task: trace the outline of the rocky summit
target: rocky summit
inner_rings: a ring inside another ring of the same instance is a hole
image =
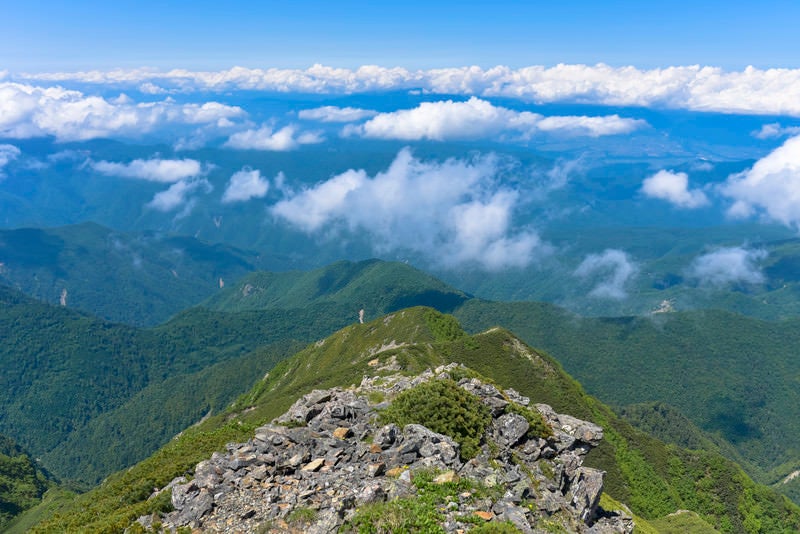
[[[414,526],[413,531],[458,533],[477,529],[484,532],[555,532],[632,533],[634,523],[627,513],[604,511],[599,505],[604,473],[582,465],[585,454],[602,440],[603,430],[595,424],[557,413],[545,404],[530,405],[529,399],[510,389],[504,390],[470,374],[461,365],[451,364],[411,377],[397,375],[365,377],[360,386],[347,389],[315,390],[299,399],[283,416],[258,429],[249,442],[228,444],[226,453],[217,453],[196,466],[191,480],[180,476],[160,491],[170,490],[174,511],[164,515],[140,517],[139,524],[146,529],[236,533],[255,532],[389,532],[410,529],[403,521],[431,522]],[[466,459],[458,440],[418,424],[387,424],[381,415],[399,394],[434,380],[455,380],[459,387],[479,399],[488,418],[476,456]],[[548,430],[536,437],[527,413],[539,413]]]

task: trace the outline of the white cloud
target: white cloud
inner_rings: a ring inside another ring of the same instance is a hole
[[[175,182],[199,175],[204,171],[199,161],[191,159],[163,159],[156,158],[148,160],[137,159],[127,163],[121,163],[105,161],[92,162],[92,167],[97,171],[107,175],[169,183]]]
[[[728,212],[732,217],[747,217],[757,213],[762,213],[768,218],[789,226],[800,229],[800,135],[786,140],[784,144],[756,162],[752,168],[730,176],[719,190],[734,201]]]
[[[596,137],[629,133],[647,125],[646,121],[638,119],[622,118],[615,114],[603,116],[551,116],[543,118],[535,124],[536,129],[545,132],[571,134],[571,135]]]
[[[535,102],[578,102],[603,105],[659,107],[730,113],[800,116],[800,69],[758,69],[753,67],[731,72],[708,66],[676,66],[645,70],[632,67],[613,67],[606,65],[559,64],[551,67],[531,66],[516,69],[500,66],[484,69],[476,66],[425,70],[412,70],[368,65],[352,70],[315,65],[307,69],[248,69],[240,67],[214,72],[196,72],[180,69],[163,72],[146,69],[20,75],[16,78],[53,82],[72,81],[96,84],[138,85],[149,82],[164,88],[191,91],[263,90],[267,91],[340,94],[395,90],[423,90],[430,93],[489,97],[500,96]]]
[[[690,190],[688,186],[688,174],[681,172],[675,172],[666,170],[662,170],[644,180],[642,186],[641,191],[648,197],[661,199],[669,202],[680,208],[685,208],[689,209],[698,208],[709,204],[709,200],[703,191],[696,189]]]
[[[251,129],[231,135],[224,146],[235,149],[244,150],[248,149],[274,151],[287,151],[297,149],[300,145],[320,143],[325,139],[317,132],[305,132],[295,137],[297,130],[295,126],[289,125],[276,131],[267,124],[258,129]]]
[[[156,193],[147,206],[156,210],[164,212],[172,211],[182,206],[184,207],[183,214],[187,214],[194,204],[194,200],[189,196],[197,190],[200,189],[207,193],[213,189],[210,183],[206,179],[194,180],[186,180],[186,179],[174,183],[166,190]]]
[[[307,233],[349,232],[369,238],[377,252],[408,251],[423,254],[433,262],[445,266],[472,264],[491,270],[525,266],[534,260],[534,254],[542,254],[549,250],[534,231],[512,229],[512,217],[520,202],[516,192],[501,188],[497,174],[501,168],[501,162],[494,156],[485,156],[470,161],[451,159],[441,162],[427,162],[416,159],[408,149],[402,149],[388,169],[371,177],[363,170],[351,169],[313,187],[291,194],[272,208],[273,214]]]
[[[138,87],[139,91],[145,94],[155,95],[162,94],[166,94],[175,91],[169,91],[150,82],[145,82]]]
[[[48,162],[53,163],[59,163],[65,161],[82,161],[86,164],[88,164],[91,152],[87,150],[80,150],[69,149],[63,150],[47,155]]]
[[[742,247],[732,247],[730,248],[722,248],[713,252],[695,258],[688,270],[689,276],[696,279],[702,284],[717,286],[722,286],[735,283],[759,284],[764,282],[764,276],[756,263],[766,258],[767,253],[764,249],[749,250]]]
[[[252,170],[244,168],[232,175],[222,198],[223,203],[243,202],[255,198],[263,198],[267,194],[269,187],[269,182],[262,177],[259,170]]]
[[[627,297],[625,286],[638,272],[638,267],[625,252],[617,249],[607,249],[601,254],[591,254],[586,257],[574,272],[574,275],[580,278],[590,280],[596,284],[589,294],[594,297],[621,300]]]
[[[244,117],[245,113],[241,108],[213,102],[201,104],[179,104],[169,99],[159,102],[136,103],[124,95],[111,100],[98,96],[88,96],[79,91],[67,90],[60,87],[39,87],[15,83],[0,83],[0,137],[23,138],[53,136],[59,141],[72,141],[106,137],[134,137],[153,132],[165,126],[225,125],[232,119]]]
[[[759,139],[765,139],[778,138],[788,136],[792,136],[800,134],[800,126],[791,126],[785,127],[776,122],[763,125],[760,130],[752,132],[753,136]]]
[[[20,156],[21,152],[18,147],[8,144],[0,144],[0,178],[3,178],[5,175],[3,170],[6,165]]]
[[[596,117],[574,116],[561,116],[547,117],[526,111],[520,112],[494,105],[487,101],[472,96],[468,101],[459,102],[451,101],[425,102],[414,108],[379,114],[362,125],[351,125],[344,128],[345,135],[358,135],[370,138],[409,140],[419,140],[424,139],[440,141],[455,139],[475,139],[495,137],[505,132],[526,138],[541,132],[594,136],[628,133],[645,125],[645,121],[622,118],[616,115]]]
[[[378,112],[371,110],[351,107],[324,106],[316,108],[302,110],[298,112],[298,118],[306,120],[313,120],[323,122],[354,122],[377,115]]]

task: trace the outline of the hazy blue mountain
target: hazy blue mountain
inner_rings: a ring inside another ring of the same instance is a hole
[[[245,274],[270,264],[268,260],[257,254],[218,244],[209,244],[194,238],[150,232],[140,233],[117,232],[90,222],[77,225],[46,229],[26,228],[0,231],[0,281],[41,300],[90,313],[104,319],[138,325],[154,325],[214,294],[224,283],[232,283]]]

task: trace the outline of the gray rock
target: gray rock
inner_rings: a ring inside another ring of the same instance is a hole
[[[513,413],[501,415],[492,422],[498,443],[505,447],[512,447],[517,444],[528,431],[531,426],[523,416]]]
[[[337,532],[358,506],[416,494],[412,478],[419,469],[434,469],[447,473],[454,480],[466,477],[496,488],[498,496],[475,499],[468,493],[441,504],[442,526],[448,534],[468,528],[462,519],[481,511],[485,520],[508,520],[523,532],[532,532],[538,518],[558,522],[568,532],[629,533],[633,526],[629,516],[601,513],[597,505],[602,488],[603,473],[582,466],[583,456],[603,438],[600,427],[556,412],[544,404],[536,406],[554,430],[553,439],[526,438],[529,425],[523,416],[503,412],[510,401],[525,406],[530,400],[511,390],[502,391],[475,378],[458,382],[488,406],[493,417],[479,455],[466,463],[461,462],[459,446],[453,439],[420,425],[406,425],[402,430],[395,425],[375,426],[374,409],[367,400],[368,391],[381,391],[388,400],[398,392],[436,377],[446,377],[457,363],[411,378],[399,376],[363,379],[360,389],[315,391],[304,396],[274,423],[258,428],[252,441],[228,444],[226,453],[216,453],[196,466],[194,480],[177,479],[171,483],[174,511],[161,517],[166,532],[184,526],[208,532],[253,532],[269,521],[280,527],[295,509],[303,507],[318,511],[313,521],[303,527],[304,531],[319,534]],[[302,426],[278,424],[298,421]],[[139,518],[151,525],[154,519]]]
[[[598,470],[586,467],[578,467],[575,478],[570,483],[571,504],[578,513],[581,520],[585,523],[590,524],[595,517],[596,511],[603,488],[603,472]]]

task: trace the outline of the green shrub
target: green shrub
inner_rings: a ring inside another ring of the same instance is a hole
[[[506,414],[512,413],[520,415],[526,419],[530,426],[526,435],[530,438],[548,438],[553,436],[552,428],[547,423],[542,415],[537,411],[524,406],[519,405],[515,403],[509,403],[504,410]]]
[[[287,516],[287,522],[292,525],[299,525],[308,526],[317,518],[317,511],[308,507],[297,507]]]
[[[480,451],[480,442],[486,428],[491,421],[491,416],[487,407],[474,395],[459,387],[453,380],[445,379],[426,382],[399,394],[388,408],[382,412],[381,419],[385,424],[393,423],[401,427],[408,424],[420,424],[436,432],[449,436],[461,445],[461,459],[473,459]]]
[[[452,341],[466,336],[457,319],[451,315],[443,314],[433,310],[429,310],[425,312],[424,318],[427,325],[436,340],[441,342],[446,341]]]
[[[343,526],[342,532],[356,532],[360,534],[410,534],[415,533],[438,534],[445,532],[440,523],[440,516],[433,507],[422,501],[412,498],[408,498],[366,505],[360,508],[349,522]]]

